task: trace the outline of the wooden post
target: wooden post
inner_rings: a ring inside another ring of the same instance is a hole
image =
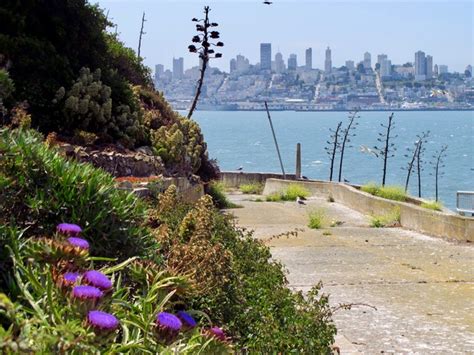
[[[301,179],[301,144],[299,143],[297,143],[296,150],[296,179]]]

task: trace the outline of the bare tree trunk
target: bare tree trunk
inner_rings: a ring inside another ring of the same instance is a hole
[[[143,12],[143,16],[142,17],[140,33],[139,38],[138,50],[137,55],[140,60],[141,47],[142,39],[143,34],[145,34],[143,30],[144,30],[145,14],[145,12]]]
[[[345,131],[344,137],[341,148],[341,154],[340,159],[339,172],[338,181],[341,182],[342,173],[343,161],[346,143],[348,139],[350,131],[350,130],[355,119],[357,114],[356,110],[351,117],[350,120],[349,124],[346,130]]]
[[[387,164],[389,149],[390,132],[391,130],[393,116],[394,114],[392,113],[389,117],[389,122],[387,128],[386,142],[385,143],[384,158],[383,175],[382,182],[382,186],[385,186],[386,176],[387,168]]]
[[[207,62],[208,60],[203,59],[202,62],[202,66],[200,70],[200,78],[198,82],[196,93],[190,109],[187,118],[190,119],[192,115],[196,108],[200,95],[201,95],[202,87],[204,81],[204,77],[207,66]]]
[[[331,158],[330,175],[330,181],[332,181],[333,175],[333,170],[334,166],[335,156],[337,150],[338,136],[340,128],[342,124],[340,121],[335,132],[335,135],[333,149]]]

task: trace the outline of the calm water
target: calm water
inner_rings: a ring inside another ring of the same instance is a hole
[[[388,162],[387,184],[403,185],[407,174],[401,168],[407,165],[407,160],[404,156],[407,147],[412,147],[417,134],[427,130],[431,131],[426,147],[425,160],[433,160],[432,156],[444,144],[448,144],[447,157],[445,161],[444,175],[440,181],[440,198],[447,207],[455,208],[455,193],[459,190],[474,190],[474,112],[463,111],[419,112],[395,112],[395,128],[394,133],[399,135],[394,141],[397,147],[396,156]],[[269,125],[265,112],[241,112],[197,111],[194,117],[200,124],[207,142],[210,156],[217,159],[222,170],[234,170],[240,166],[247,172],[281,172]],[[294,173],[296,143],[302,143],[302,165],[303,175],[316,179],[328,179],[329,171],[329,160],[324,148],[329,137],[329,127],[334,128],[341,119],[345,125],[348,119],[346,112],[272,112],[272,117],[286,173]],[[360,145],[371,147],[377,144],[377,134],[382,129],[379,125],[387,120],[389,112],[361,112],[358,125],[351,143],[352,147],[346,150],[344,161],[343,177],[353,183],[363,184],[372,181],[381,182],[383,160],[360,152]],[[432,166],[426,163],[422,175],[422,195],[426,198],[434,198],[434,179]],[[412,175],[410,190],[413,194],[417,194],[416,175]]]

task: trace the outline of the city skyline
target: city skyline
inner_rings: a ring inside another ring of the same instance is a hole
[[[245,53],[252,63],[260,62],[259,43],[272,43],[273,54],[280,50],[287,59],[292,52],[298,54],[300,64],[305,62],[305,49],[312,48],[313,67],[324,68],[324,53],[328,44],[334,52],[332,60],[334,66],[342,66],[348,58],[358,61],[365,51],[373,54],[386,53],[393,62],[413,61],[412,54],[421,48],[452,70],[460,72],[473,61],[474,53],[472,41],[472,3],[468,2],[382,2],[348,2],[344,3],[308,2],[300,3],[277,1],[270,6],[265,6],[259,1],[251,2],[211,1],[211,18],[220,24],[220,29],[225,46],[223,50],[224,59],[212,61],[212,65],[228,71],[229,60],[240,53]],[[142,45],[142,53],[145,63],[151,67],[158,63],[172,63],[172,58],[183,57],[187,68],[198,64],[197,58],[185,52],[194,30],[191,18],[199,15],[204,4],[199,1],[188,2],[150,1],[107,0],[98,2],[118,28],[120,39],[133,49],[137,49],[139,28],[142,12],[146,12],[145,34]],[[400,19],[404,19],[400,26],[390,25],[399,23]],[[253,30],[258,25],[258,31]],[[169,27],[168,31],[161,30]]]

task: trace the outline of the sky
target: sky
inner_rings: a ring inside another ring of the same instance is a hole
[[[372,66],[376,61],[377,54],[385,53],[394,65],[414,61],[414,53],[419,50],[432,55],[434,64],[447,64],[450,71],[463,71],[468,64],[473,64],[474,58],[473,27],[474,1],[391,1],[387,0],[369,1],[337,1],[273,0],[273,5],[264,5],[261,0],[211,0],[206,2],[198,0],[108,0],[98,1],[91,0],[105,10],[111,20],[117,24],[120,38],[129,47],[137,49],[142,13],[146,12],[145,33],[143,37],[141,54],[148,66],[154,68],[155,64],[164,64],[166,69],[172,69],[172,57],[184,57],[184,68],[190,68],[198,63],[197,56],[186,52],[195,31],[195,23],[190,20],[201,15],[205,5],[211,6],[210,21],[220,23],[218,28],[225,46],[222,50],[223,58],[211,60],[213,66],[229,72],[229,61],[238,54],[247,56],[252,64],[259,62],[260,42],[272,42],[272,58],[279,50],[286,61],[291,52],[298,55],[298,65],[304,65],[304,52],[306,48],[313,47],[313,67],[324,68],[324,51],[328,45],[332,50],[333,66],[340,67],[348,60],[361,61],[366,50],[372,54]]]

